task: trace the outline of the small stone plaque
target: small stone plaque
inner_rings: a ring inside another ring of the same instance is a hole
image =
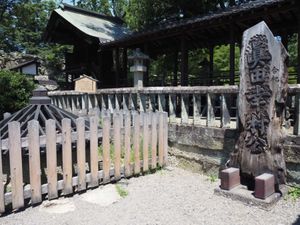
[[[231,168],[226,169],[221,171],[221,189],[230,190],[235,187],[239,185],[240,185],[240,175],[239,170],[240,169],[231,167]]]
[[[254,194],[256,198],[265,199],[274,193],[275,193],[275,182],[274,175],[266,173],[256,177],[255,180],[255,192]]]

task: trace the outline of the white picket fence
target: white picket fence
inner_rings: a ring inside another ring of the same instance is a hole
[[[4,183],[0,181],[0,212],[4,213],[7,207],[11,202],[13,210],[24,207],[24,203],[26,199],[31,199],[30,203],[33,205],[41,202],[44,195],[49,199],[56,199],[60,194],[67,195],[106,183],[135,175],[139,175],[167,164],[168,135],[167,113],[125,113],[115,112],[113,115],[105,114],[99,117],[90,117],[90,131],[85,131],[85,123],[84,118],[77,118],[76,123],[77,129],[75,133],[71,131],[71,121],[68,119],[62,119],[62,134],[56,134],[56,124],[54,120],[47,120],[45,127],[46,132],[46,136],[39,136],[39,126],[38,121],[33,120],[28,123],[28,138],[20,138],[20,123],[12,121],[9,125],[9,138],[0,142],[0,176],[3,182],[2,159],[2,155],[5,149],[8,149],[10,167],[11,191],[6,193],[4,189]],[[29,156],[29,184],[24,184],[23,178],[22,155],[24,148],[28,148]],[[40,152],[44,145],[46,149],[47,182],[43,184],[41,177],[41,154]],[[58,180],[57,167],[57,154],[62,150],[62,167],[63,179]],[[89,171],[86,170],[86,144],[89,140]],[[76,155],[76,162],[72,161],[72,153]],[[77,163],[77,170],[75,174],[72,168]],[[102,163],[102,168],[98,165]]]

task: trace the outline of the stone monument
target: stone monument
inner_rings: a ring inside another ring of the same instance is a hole
[[[246,180],[247,185],[253,188],[254,182],[254,177],[258,176],[264,173],[269,173],[274,175],[276,185],[285,183],[286,167],[283,152],[284,133],[282,127],[284,117],[283,116],[287,94],[288,84],[287,86],[288,77],[286,61],[288,55],[286,50],[280,40],[275,38],[265,22],[260,23],[246,30],[243,35],[243,44],[240,61],[240,81],[238,107],[240,122],[240,134],[235,149],[230,158],[229,166],[240,168],[242,182]]]

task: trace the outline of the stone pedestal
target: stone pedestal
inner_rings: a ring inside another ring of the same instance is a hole
[[[265,199],[275,193],[275,180],[273,175],[271,174],[265,173],[261,175],[256,177],[255,180],[255,192],[254,194],[256,198]]]
[[[131,56],[128,57],[129,60],[133,61],[133,66],[130,67],[130,72],[133,72],[134,80],[134,87],[138,88],[142,88],[144,86],[143,77],[144,73],[148,70],[146,69],[148,68],[143,65],[148,59],[149,61],[149,57],[141,52],[140,49],[136,49]]]
[[[221,188],[226,190],[230,190],[235,187],[239,185],[240,185],[240,172],[238,168],[233,168],[233,167],[221,171]]]
[[[133,72],[134,78],[134,87],[141,88],[143,87],[143,75],[145,71],[146,73],[146,69],[147,70],[145,66],[139,65],[135,65],[131,67],[130,68],[130,72]]]

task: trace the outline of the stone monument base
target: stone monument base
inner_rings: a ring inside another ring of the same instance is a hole
[[[282,200],[284,196],[287,195],[288,191],[288,187],[285,185],[281,185],[280,187],[281,193],[276,192],[270,196],[263,200],[264,199],[259,199],[254,197],[254,191],[248,190],[246,186],[240,185],[230,190],[224,190],[219,187],[218,187],[214,189],[214,193],[217,195],[226,197],[231,199],[234,200],[240,201],[245,204],[250,205],[256,206],[262,209],[267,210],[271,210],[276,204],[281,198]]]

